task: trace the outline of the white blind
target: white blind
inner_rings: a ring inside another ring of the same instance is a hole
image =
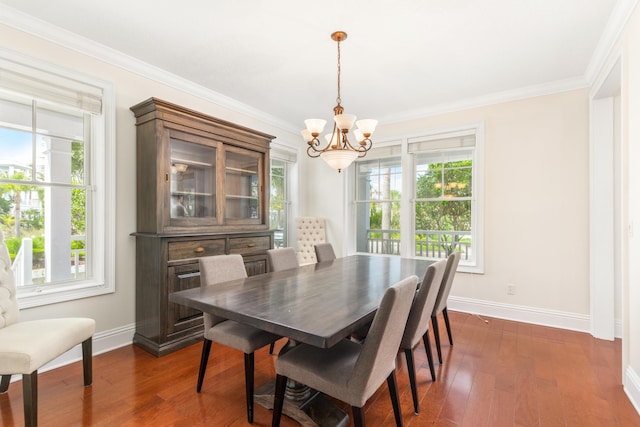
[[[19,63],[6,58],[0,57],[0,87],[15,92],[28,95],[36,99],[44,100],[94,114],[102,114],[102,89],[78,80],[28,65]]]
[[[399,157],[402,151],[401,146],[399,141],[397,144],[391,144],[382,146],[378,146],[374,145],[369,151],[364,158],[357,159],[361,161],[373,159],[378,159],[392,157]]]
[[[476,141],[475,134],[475,130],[467,130],[463,131],[412,138],[408,140],[408,153],[416,153],[428,151],[475,147]]]
[[[271,145],[270,156],[273,159],[284,161],[292,163],[297,163],[297,152],[293,150]]]

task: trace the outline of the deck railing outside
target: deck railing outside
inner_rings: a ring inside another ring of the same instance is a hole
[[[471,231],[446,231],[424,230],[416,230],[415,246],[416,244],[415,255],[417,256],[433,258],[445,258],[454,251],[458,251],[462,253],[462,259],[467,260],[471,255]],[[395,255],[400,255],[400,239],[392,236],[399,236],[401,230],[367,229],[367,247],[369,253]]]
[[[45,268],[34,268],[33,263],[33,244],[31,238],[24,238],[13,262],[11,267],[14,273],[16,284],[18,286],[30,285],[34,283],[34,279],[38,282],[45,278]],[[82,278],[85,273],[85,268],[82,257],[86,249],[71,249],[71,256],[70,267],[71,279],[75,279]],[[83,241],[86,237],[82,235],[75,235],[70,237],[74,241]]]

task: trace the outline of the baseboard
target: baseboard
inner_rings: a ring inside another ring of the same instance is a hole
[[[589,316],[566,312],[506,304],[492,302],[452,296],[450,296],[447,305],[449,310],[458,311],[509,320],[553,327],[589,333],[590,331],[590,323]]]
[[[625,374],[623,380],[623,388],[629,399],[638,413],[640,413],[640,376],[636,373],[634,369],[629,366],[625,369]]]

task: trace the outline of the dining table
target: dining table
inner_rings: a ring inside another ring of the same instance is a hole
[[[262,274],[209,286],[179,291],[169,294],[169,301],[242,323],[288,338],[293,345],[303,343],[323,348],[329,348],[371,322],[386,290],[395,283],[411,275],[417,275],[420,282],[432,260],[392,256],[357,254],[287,270]],[[284,413],[306,426],[345,425],[348,418],[340,409],[321,399],[319,395],[299,384],[292,384],[286,395],[294,402],[285,402]],[[255,392],[256,403],[272,408],[272,384],[267,384]]]

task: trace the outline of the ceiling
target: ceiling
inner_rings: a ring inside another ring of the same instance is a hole
[[[393,0],[326,0],[313,2],[297,0],[187,0],[180,2],[169,0],[113,0],[96,2],[84,0],[0,0],[3,4],[200,85],[209,90],[257,109],[297,129],[303,129],[303,120],[309,117],[330,119],[337,94],[337,45],[329,36],[335,30],[347,31],[348,39],[341,44],[342,82],[342,103],[346,112],[387,122],[396,121],[455,105],[530,88],[586,85],[586,73],[619,0]]]

